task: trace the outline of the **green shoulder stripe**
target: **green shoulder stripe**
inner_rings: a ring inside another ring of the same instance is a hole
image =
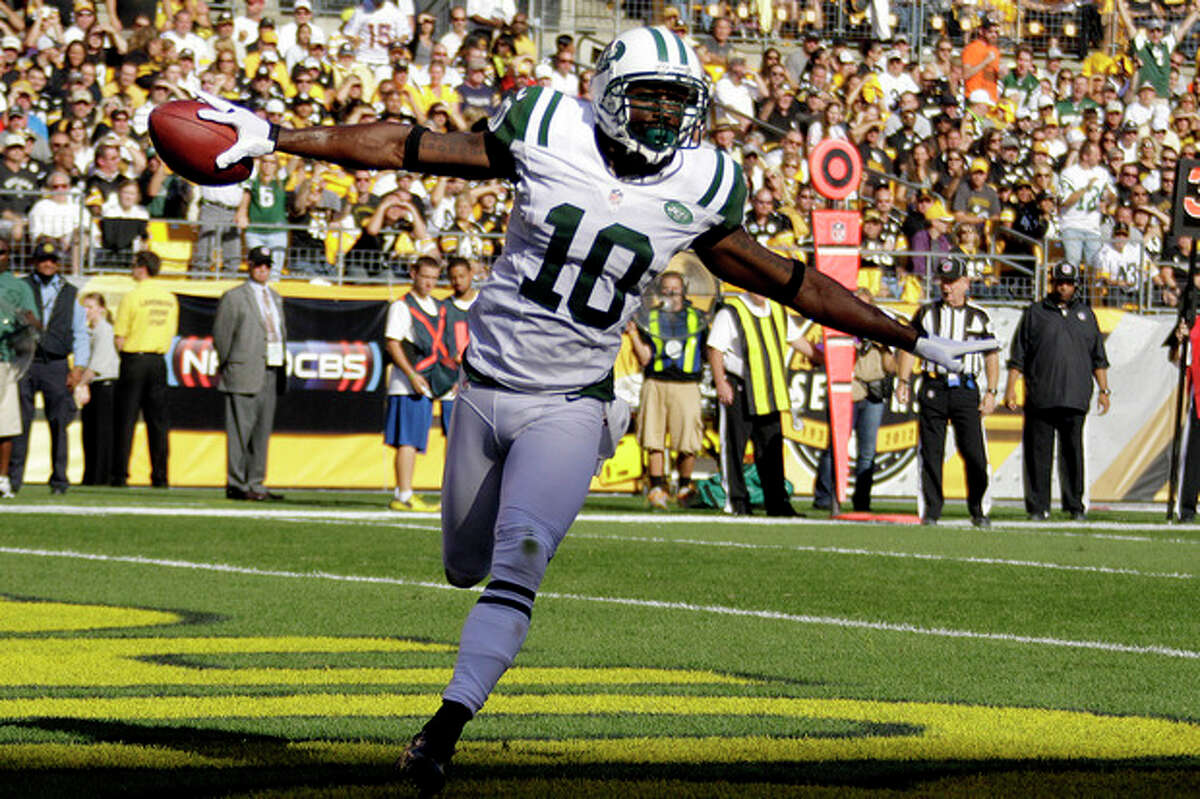
[[[715,196],[721,184],[723,178],[725,157],[718,151],[717,160],[716,171],[711,183],[706,191],[699,201],[700,206],[707,206]]]
[[[506,145],[524,139],[530,118],[543,90],[541,86],[524,88],[504,104],[490,123],[491,132]]]
[[[687,66],[689,62],[687,50],[687,46],[683,39],[676,34],[672,34],[677,46],[680,59],[683,65]]]
[[[548,141],[551,119],[557,108],[563,96],[562,94],[555,92],[551,98],[544,113],[543,113],[538,133],[538,145],[544,147],[548,146]]]
[[[723,218],[725,227],[732,229],[741,225],[744,217],[745,205],[748,192],[741,167],[735,161],[734,168],[732,186],[720,213]]]

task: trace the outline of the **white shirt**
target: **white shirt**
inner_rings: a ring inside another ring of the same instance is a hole
[[[358,61],[375,67],[388,65],[389,45],[395,41],[407,43],[412,36],[412,29],[414,12],[411,0],[388,0],[368,11],[367,4],[359,5],[343,29],[344,35],[358,40],[356,55]]]
[[[1142,246],[1127,240],[1122,249],[1118,250],[1110,243],[1105,244],[1099,251],[1097,255],[1097,272],[1100,277],[1131,287],[1139,286],[1142,267]]]
[[[510,24],[516,12],[516,6],[514,0],[467,0],[466,11],[468,18],[477,17],[488,19],[498,18]]]
[[[716,84],[714,94],[716,101],[752,118],[754,117],[754,102],[757,96],[757,88],[748,76],[741,79],[740,83],[736,83],[727,76],[723,76]],[[739,117],[734,120],[736,125],[746,121]]]
[[[745,352],[736,311],[728,306],[721,308],[715,316],[708,332],[707,345],[723,353],[725,373],[742,379],[746,378]],[[796,340],[803,335],[794,315],[785,311],[787,322],[787,339],[789,343]],[[746,298],[745,305],[754,316],[764,318],[770,315],[770,302],[765,302],[761,306]]]
[[[1099,165],[1088,169],[1079,164],[1075,164],[1064,169],[1060,176],[1058,191],[1060,203],[1078,190],[1083,189],[1083,193],[1077,202],[1068,208],[1064,207],[1060,215],[1061,229],[1078,229],[1098,233],[1101,219],[1100,202],[1106,192],[1114,190],[1114,181],[1107,169]]]
[[[80,224],[82,208],[77,199],[70,197],[65,204],[50,198],[39,199],[31,208],[28,218],[30,237],[36,239],[45,236],[58,239],[72,236]]]
[[[415,339],[413,333],[413,321],[411,312],[403,298],[392,303],[389,308],[385,331],[385,337],[389,340],[413,343]],[[388,387],[388,395],[412,395],[416,394],[408,377],[393,363],[390,367]],[[438,302],[432,296],[423,298],[413,294],[413,298],[421,309],[432,318],[436,318],[438,313]]]
[[[113,326],[103,316],[90,328],[91,350],[92,354],[88,365],[95,373],[94,382],[111,380],[115,380],[119,373],[119,357],[115,348]]]
[[[574,72],[570,72],[564,75],[556,69],[552,73],[550,77],[550,88],[560,92],[571,97],[577,97],[579,82],[578,77]]]
[[[172,31],[162,34],[162,38],[171,40],[176,43],[176,54],[181,53],[185,50],[190,50],[195,57],[195,64],[200,67],[206,66],[214,60],[211,49],[208,45],[207,41],[194,32],[182,35]]]

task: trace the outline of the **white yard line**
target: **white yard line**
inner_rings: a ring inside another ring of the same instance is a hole
[[[786,613],[776,611],[743,609],[724,606],[548,592],[539,592],[539,598],[578,601],[622,606],[782,621],[847,629],[858,629],[947,638],[970,639],[1040,646],[1080,649],[1125,654],[1143,654],[1188,659],[1200,659],[1200,652],[1161,645],[1135,645],[1101,641],[1078,640],[920,626],[900,623]],[[457,590],[446,584],[397,578],[262,569],[232,565],[134,556],[116,556],[65,550],[52,550],[0,547],[0,554],[127,564],[262,577],[392,585],[444,590]]]

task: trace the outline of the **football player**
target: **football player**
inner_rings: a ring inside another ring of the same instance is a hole
[[[542,87],[526,87],[505,101],[485,130],[441,134],[394,122],[284,130],[239,107],[208,95],[201,117],[235,127],[239,139],[216,160],[219,167],[277,150],[338,163],[349,169],[396,169],[480,179],[508,178],[517,188],[503,251],[469,313],[470,342],[449,439],[443,486],[443,557],[447,579],[464,588],[492,576],[463,626],[454,673],[437,713],[414,738],[397,764],[424,795],[438,791],[464,724],[477,713],[523,643],[545,568],[583,505],[603,442],[625,432],[620,421],[605,431],[613,396],[613,366],[626,324],[638,310],[642,292],[681,250],[691,248],[717,277],[779,301],[815,321],[959,369],[962,354],[997,345],[929,338],[863,302],[826,276],[759,246],[742,226],[747,187],[735,159],[700,141],[710,99],[704,72],[696,53],[667,28],[640,28],[621,34],[604,50],[591,83],[594,100],[578,100]]]

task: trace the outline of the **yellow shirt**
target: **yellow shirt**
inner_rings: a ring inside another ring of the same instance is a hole
[[[166,353],[178,326],[178,303],[174,295],[162,287],[151,278],[137,283],[134,289],[123,298],[118,307],[114,329],[114,336],[124,338],[120,351],[131,353]]]

